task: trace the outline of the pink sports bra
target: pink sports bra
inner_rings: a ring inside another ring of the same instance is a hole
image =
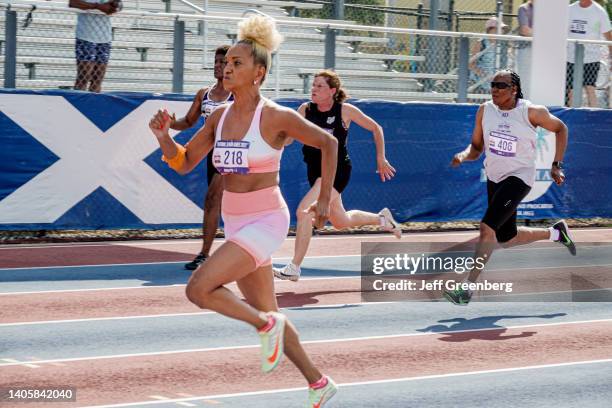
[[[228,113],[233,105],[233,102],[229,103],[225,109],[216,128],[215,135],[215,143],[213,151],[213,164],[221,174],[239,174],[262,173],[279,171],[282,153],[284,149],[277,150],[268,144],[263,138],[260,132],[260,126],[262,109],[266,100],[262,97],[256,108],[254,115],[249,128],[243,138],[238,140],[222,140],[222,134],[223,124]]]

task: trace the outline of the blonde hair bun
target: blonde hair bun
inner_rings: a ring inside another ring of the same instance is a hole
[[[275,22],[272,18],[259,15],[253,15],[248,18],[241,21],[238,25],[238,40],[250,40],[259,44],[265,48],[271,53],[277,50],[282,41],[282,36],[277,30]]]

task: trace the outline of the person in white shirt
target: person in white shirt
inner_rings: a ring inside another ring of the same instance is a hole
[[[75,90],[87,90],[98,93],[101,91],[101,85],[105,75],[111,52],[112,32],[111,22],[109,17],[122,9],[122,0],[69,0],[69,7],[87,11],[83,13],[79,13],[77,17],[75,50],[77,65],[77,75],[74,86]]]
[[[603,37],[612,42],[612,29],[607,11],[598,4],[590,0],[581,0],[574,3],[569,6],[568,39],[595,40],[599,40]],[[600,68],[601,46],[594,44],[585,45],[583,86],[587,89],[588,106],[593,107],[597,106],[597,100],[595,92],[595,86]],[[566,104],[570,106],[572,99],[573,78],[575,58],[575,43],[568,43],[568,58],[566,76]],[[612,45],[610,49],[612,52]]]
[[[537,228],[517,227],[517,207],[530,191],[535,182],[536,174],[536,148],[537,126],[556,133],[555,154],[550,173],[551,178],[558,185],[563,185],[565,178],[562,161],[566,150],[568,138],[568,128],[561,120],[551,114],[546,107],[533,104],[523,96],[520,76],[511,70],[503,70],[497,72],[490,85],[492,99],[479,107],[477,114],[471,143],[462,151],[454,155],[450,165],[456,167],[467,161],[477,160],[484,151],[485,155],[484,167],[487,179],[488,206],[480,225],[480,234],[473,260],[478,260],[462,284],[468,286],[442,292],[445,298],[456,305],[468,305],[473,294],[469,288],[470,284],[475,283],[497,245],[506,248],[548,239],[564,245],[572,255],[576,256],[576,247],[570,235],[567,223],[562,219],[547,229]]]

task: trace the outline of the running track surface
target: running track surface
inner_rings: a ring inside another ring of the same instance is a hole
[[[522,302],[475,302],[463,308],[438,301],[362,303],[359,278],[361,242],[395,242],[385,235],[320,237],[313,239],[300,282],[275,282],[280,305],[300,331],[305,347],[317,365],[342,386],[328,407],[524,407],[610,407],[612,399],[612,302],[568,302],[584,294],[610,300],[610,274],[612,263],[612,229],[576,230],[580,253],[573,259],[563,247],[542,249],[530,247],[497,252],[488,266],[490,276],[512,274],[529,287],[514,299]],[[191,305],[184,297],[184,285],[190,274],[181,267],[199,250],[199,241],[158,241],[150,242],[8,246],[0,247],[0,387],[76,387],[77,402],[58,404],[21,404],[17,407],[50,406],[275,407],[300,407],[305,405],[306,385],[298,372],[287,360],[271,375],[260,373],[258,338],[248,326]],[[462,242],[475,238],[474,233],[407,234],[405,242]],[[289,238],[276,255],[275,263],[283,264],[292,253],[293,240]],[[1,400],[0,406],[16,405]]]

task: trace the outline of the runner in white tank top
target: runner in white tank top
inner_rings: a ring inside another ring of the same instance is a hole
[[[173,118],[169,128],[176,130],[184,130],[193,127],[199,120],[202,115],[206,120],[214,110],[232,99],[231,93],[223,87],[223,72],[225,65],[225,56],[230,47],[229,45],[218,46],[215,51],[214,74],[216,83],[211,86],[200,89],[195,96],[189,110],[185,116],[177,120]],[[210,153],[207,157],[207,188],[203,205],[204,209],[202,229],[203,237],[201,250],[192,261],[185,264],[185,269],[194,270],[207,259],[219,226],[221,213],[221,202],[223,191],[221,180],[218,172],[212,163],[212,156]]]
[[[482,123],[486,159],[484,162],[487,178],[497,184],[511,176],[519,178],[531,188],[535,182],[536,164],[536,129],[529,120],[529,108],[531,104],[528,100],[518,99],[514,108],[508,111],[502,110],[492,101],[484,103]]]
[[[523,98],[519,76],[512,71],[504,70],[496,74],[491,85],[492,100],[481,105],[477,113],[471,144],[463,151],[454,156],[451,165],[457,168],[462,162],[476,160],[485,152],[485,170],[487,177],[488,208],[480,224],[480,235],[474,259],[488,260],[497,244],[508,247],[549,239],[561,243],[566,246],[572,255],[576,254],[575,246],[569,235],[567,224],[562,220],[547,229],[543,228],[516,227],[517,207],[530,190],[535,181],[536,139],[536,128],[539,126],[556,134],[556,152],[550,174],[557,185],[562,185],[565,179],[562,162],[567,144],[568,130],[564,123],[549,112],[546,107],[532,104]],[[473,268],[466,280],[464,288],[444,292],[445,297],[454,304],[466,305],[471,300],[472,292],[468,287],[470,283],[474,283],[484,268]]]

